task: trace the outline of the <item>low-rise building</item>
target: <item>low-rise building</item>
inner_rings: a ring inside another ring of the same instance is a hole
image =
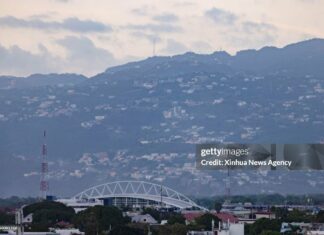
[[[256,212],[254,213],[255,217],[256,220],[264,218],[271,219],[275,219],[276,217],[275,213],[271,212],[263,211],[259,212]]]
[[[29,224],[33,222],[33,213],[28,214],[27,216],[23,217],[22,221],[24,225],[25,224]]]
[[[238,223],[239,221],[239,219],[235,216],[233,214],[222,212],[217,213],[216,211],[211,211],[207,213],[209,213],[215,216],[221,220],[221,222],[226,223]],[[185,219],[187,224],[191,223],[192,222],[199,217],[205,214],[206,214],[206,212],[200,211],[183,211],[182,214],[183,215]]]
[[[297,222],[287,223],[288,222],[283,222],[281,225],[280,233],[285,233],[293,231],[293,228],[297,227],[299,232],[303,232],[305,233],[311,229],[312,225],[311,223],[306,223],[300,222],[302,223]]]
[[[158,222],[149,214],[142,215],[138,214],[139,215],[133,215],[135,216],[131,217],[131,221],[135,223],[142,223],[153,224],[157,224]]]
[[[214,228],[214,223],[212,223],[212,230],[210,231],[190,231],[186,234],[189,235],[216,235],[214,234],[221,235],[244,235],[244,224],[234,223],[222,223],[220,222],[218,226],[218,228]]]
[[[289,223],[284,222],[283,224],[282,222],[280,233],[285,234],[285,233],[293,231],[293,229],[297,229],[297,234],[310,235],[324,235],[324,224],[322,223],[299,223],[295,222]]]

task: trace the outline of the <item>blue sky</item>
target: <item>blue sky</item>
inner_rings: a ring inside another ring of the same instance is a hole
[[[122,1],[108,0],[1,0],[0,5],[0,25],[1,29],[0,46],[0,74],[5,75],[25,76],[33,73],[68,72],[80,73],[90,76],[103,71],[108,67],[131,61],[145,58],[153,55],[153,43],[157,55],[172,55],[191,51],[199,53],[211,53],[218,50],[225,50],[233,54],[239,50],[251,48],[257,49],[268,45],[280,47],[290,43],[316,37],[324,38],[324,0],[171,0],[126,0]]]

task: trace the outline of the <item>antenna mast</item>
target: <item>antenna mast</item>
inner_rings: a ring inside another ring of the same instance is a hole
[[[43,135],[42,155],[41,170],[40,189],[41,198],[45,200],[47,196],[48,188],[49,190],[49,185],[47,180],[48,176],[48,168],[47,157],[47,153],[46,134],[46,130],[44,130]]]

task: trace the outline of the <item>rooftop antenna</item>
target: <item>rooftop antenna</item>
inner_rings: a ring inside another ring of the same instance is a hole
[[[40,189],[41,198],[44,200],[46,199],[48,190],[49,189],[49,185],[47,180],[48,176],[48,168],[47,157],[47,153],[46,134],[46,130],[44,130],[43,135],[42,154],[41,170]]]

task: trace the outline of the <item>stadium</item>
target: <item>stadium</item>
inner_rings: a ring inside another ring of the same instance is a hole
[[[162,185],[141,181],[117,181],[91,187],[77,194],[69,199],[58,199],[58,201],[74,208],[76,212],[80,211],[92,206],[99,205],[109,205],[121,208],[141,208],[150,207],[181,210],[189,209],[202,210],[207,210],[207,209],[198,205],[193,201],[184,195],[168,187]]]

